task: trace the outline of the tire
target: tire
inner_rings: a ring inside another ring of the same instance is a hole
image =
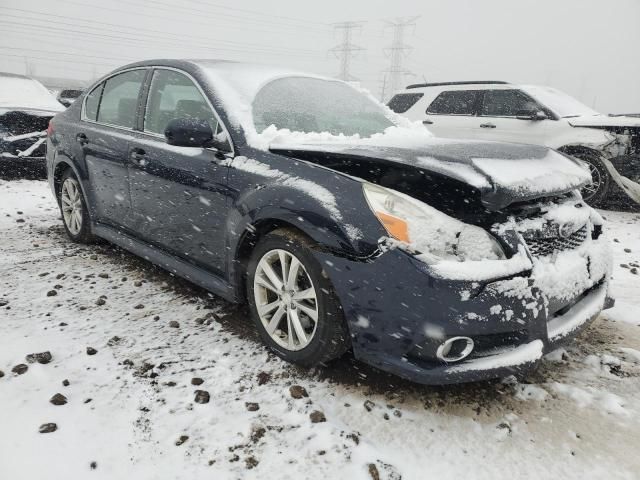
[[[92,243],[96,240],[91,231],[91,222],[79,180],[70,168],[63,173],[58,192],[58,202],[65,230],[70,239],[74,242],[79,243]]]
[[[593,207],[602,206],[606,203],[606,199],[608,194],[612,179],[605,166],[600,159],[600,155],[596,152],[580,151],[571,155],[587,163],[591,172],[593,183],[583,188],[581,192],[584,200]]]
[[[248,265],[246,290],[252,317],[264,343],[285,360],[306,367],[319,365],[339,357],[349,348],[349,336],[342,309],[329,278],[311,252],[310,243],[304,236],[287,229],[279,229],[271,232],[261,239],[253,251]],[[282,262],[283,258],[289,272],[297,271],[294,281],[280,290],[265,272],[265,263],[272,268],[270,273],[274,273],[282,283]],[[295,271],[291,266],[295,264],[294,259],[301,263]],[[316,299],[309,299],[311,288]],[[269,325],[275,325],[269,334]],[[314,324],[313,318],[314,311],[317,319]]]

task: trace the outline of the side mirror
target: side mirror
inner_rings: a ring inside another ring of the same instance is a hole
[[[544,111],[538,110],[524,110],[516,112],[516,118],[522,120],[539,121],[548,119],[548,117]]]
[[[165,135],[168,145],[187,147],[206,147],[210,145],[214,138],[214,134],[209,124],[206,120],[193,118],[178,118],[170,121],[165,130]]]

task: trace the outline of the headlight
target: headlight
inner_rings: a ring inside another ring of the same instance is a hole
[[[372,184],[364,183],[363,192],[372,211],[389,235],[417,252],[433,256],[437,259],[463,261],[467,260],[502,259],[507,258],[499,243],[484,229],[464,223],[449,216],[426,204],[404,194]]]

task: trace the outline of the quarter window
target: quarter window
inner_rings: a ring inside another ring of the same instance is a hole
[[[426,113],[430,114],[451,115],[474,115],[477,100],[479,92],[470,90],[464,91],[446,91],[441,93],[429,106]]]
[[[393,111],[400,114],[407,112],[411,108],[423,97],[424,93],[404,93],[395,95],[388,103],[388,107]]]
[[[85,102],[85,118],[93,121],[97,121],[98,108],[105,83],[103,82],[92,90],[87,96]]]
[[[511,89],[503,90],[488,90],[484,92],[483,104],[481,111],[482,116],[504,117],[515,116],[522,112],[526,111],[541,110],[537,103],[519,90]]]
[[[146,72],[143,68],[126,72],[113,76],[106,81],[103,88],[102,96],[97,113],[97,122],[129,128],[134,128],[139,94]]]
[[[171,120],[179,118],[188,118],[204,120],[210,124],[212,131],[217,133],[217,119],[200,91],[190,79],[181,73],[170,70],[158,69],[154,73],[149,93],[143,131],[163,135],[168,124]]]

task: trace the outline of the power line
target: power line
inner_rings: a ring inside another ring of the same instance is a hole
[[[387,23],[393,30],[393,41],[391,45],[383,50],[385,54],[390,60],[390,67],[383,72],[389,75],[389,90],[394,93],[402,88],[403,75],[413,74],[408,69],[404,68],[403,61],[406,55],[414,48],[404,43],[405,30],[410,27],[415,27],[415,22],[420,16],[406,18],[398,18],[393,21],[387,21]],[[381,98],[382,103],[387,99]],[[386,87],[384,93],[386,96]]]
[[[353,32],[357,29],[361,29],[364,22],[341,22],[333,25],[335,30],[342,33],[342,43],[329,50],[329,52],[334,54],[340,61],[340,71],[337,77],[348,82],[356,79],[351,74],[351,60],[356,56],[356,52],[364,51],[364,48],[352,43]]]
[[[123,32],[97,27],[93,28],[94,32],[82,30],[70,29],[65,25],[74,25],[70,23],[49,21],[33,18],[26,18],[23,20],[44,22],[48,25],[36,25],[29,23],[19,23],[14,21],[10,22],[0,19],[0,23],[44,30],[46,35],[50,31],[61,31],[67,33],[76,33],[85,36],[119,40],[119,45],[122,46],[124,42],[133,42],[142,44],[147,46],[158,47],[168,46],[175,50],[182,51],[194,49],[204,50],[208,52],[233,52],[259,54],[285,56],[300,56],[309,57],[317,53],[308,53],[304,51],[297,52],[285,50],[281,50],[277,47],[268,47],[270,46],[256,47],[246,46],[239,43],[235,46],[229,46],[223,45],[217,46],[215,42],[211,45],[199,44],[186,44],[178,45],[169,38],[164,39],[160,36],[156,36],[148,34],[138,34],[143,38],[123,35]],[[90,28],[89,26],[79,25],[75,26],[79,28]],[[60,25],[64,28],[57,28],[52,25]],[[110,35],[103,32],[113,33],[117,35]],[[11,15],[3,15],[3,17],[7,17]]]
[[[128,40],[132,38],[130,35],[137,35],[132,39],[138,39],[138,37],[145,37],[154,40],[154,44],[159,40],[165,43],[170,42],[171,45],[175,45],[168,36],[173,37],[180,40],[184,40],[184,36],[179,34],[158,30],[136,27],[134,32],[125,26],[111,23],[79,19],[74,19],[73,23],[59,21],[52,21],[51,18],[60,18],[66,20],[71,20],[67,17],[53,14],[43,14],[38,12],[21,9],[4,7],[0,7],[0,9],[10,10],[32,14],[41,15],[48,18],[44,19],[7,14],[2,17],[10,17],[25,21],[32,20],[40,22],[45,22],[49,25],[61,25],[70,26],[78,28],[90,29],[90,32],[65,29],[69,32],[81,33],[94,36],[96,31],[129,35]],[[289,52],[299,54],[319,54],[320,52],[311,50],[293,49],[286,47],[272,47],[261,44],[244,43],[227,40],[222,40],[189,34],[189,38],[213,43],[210,45],[203,45],[203,48],[209,50],[224,50],[224,48],[217,48],[216,45],[228,45],[234,47],[246,47],[255,48],[258,50],[272,50],[285,53]],[[91,25],[78,25],[78,21],[88,23]],[[106,28],[98,25],[103,25],[116,28]],[[122,37],[124,40],[128,37]]]
[[[216,4],[209,2],[204,2],[196,0],[190,0],[191,2],[199,4],[206,4],[207,6],[211,6],[228,10],[242,12],[251,14],[263,18],[267,17],[283,19],[290,20],[298,22],[321,25],[321,26],[326,27],[328,24],[321,22],[317,22],[306,19],[280,15],[275,15],[253,10],[244,9],[232,7],[226,5]]]

